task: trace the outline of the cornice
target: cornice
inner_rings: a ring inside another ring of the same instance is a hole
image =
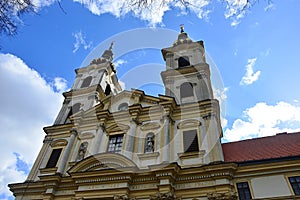
[[[63,96],[66,98],[71,98],[75,96],[86,95],[86,94],[90,94],[96,91],[99,92],[103,92],[103,91],[100,85],[94,85],[84,88],[76,89],[72,89],[69,91],[63,93]]]

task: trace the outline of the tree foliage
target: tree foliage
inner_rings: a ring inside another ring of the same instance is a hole
[[[34,5],[33,5],[31,0],[0,0],[0,34],[5,34],[11,36],[11,35],[15,35],[17,32],[17,28],[20,23],[22,23],[20,16],[25,13],[32,12],[34,11]]]

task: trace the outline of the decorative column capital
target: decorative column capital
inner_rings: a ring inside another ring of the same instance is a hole
[[[71,128],[70,131],[71,135],[75,135],[75,137],[78,133],[77,129],[73,128]]]
[[[43,143],[51,143],[53,140],[54,139],[46,136],[45,137],[43,141]]]

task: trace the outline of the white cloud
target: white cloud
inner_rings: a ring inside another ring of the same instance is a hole
[[[32,2],[36,11],[37,11],[41,8],[44,7],[49,6],[56,2],[56,0],[32,0]]]
[[[127,63],[127,61],[122,59],[119,59],[115,61],[114,64],[116,68],[120,67],[122,65]]]
[[[225,0],[225,1],[227,4],[225,14],[225,18],[227,19],[232,19],[231,26],[236,26],[240,23],[242,18],[245,16],[247,7],[249,6],[249,2],[246,0]]]
[[[63,78],[59,77],[55,77],[57,78],[54,78],[54,85],[56,89],[59,93],[61,93],[67,90],[67,81]]]
[[[249,85],[253,83],[258,80],[259,77],[261,73],[261,71],[258,71],[254,73],[253,66],[255,65],[257,58],[251,58],[253,59],[248,59],[248,63],[245,68],[246,68],[246,72],[244,76],[243,75],[241,82],[240,80],[240,85]]]
[[[23,182],[27,174],[17,165],[21,161],[31,166],[40,149],[45,134],[42,129],[44,126],[48,126],[52,124],[57,113],[61,105],[63,98],[61,94],[54,91],[53,84],[48,83],[42,78],[38,72],[30,68],[19,58],[10,54],[0,54],[0,93],[2,94],[0,100],[0,127],[1,125],[0,156],[1,163],[0,170],[0,196],[7,199],[10,193],[7,187],[7,183],[18,182]]]
[[[214,85],[213,88],[214,98],[218,100],[219,101],[221,116],[221,124],[224,129],[226,127],[228,122],[225,117],[225,113],[226,113],[225,109],[227,96],[226,93],[227,92],[229,88],[227,87],[220,89],[214,88]]]
[[[126,87],[125,82],[118,80],[120,81],[118,81],[123,91],[124,90],[125,90]]]
[[[148,22],[150,26],[154,27],[158,24],[163,24],[163,17],[166,12],[171,9],[179,9],[181,12],[181,14],[185,14],[186,9],[188,9],[197,15],[201,19],[208,20],[208,16],[211,11],[205,7],[212,1],[210,0],[187,0],[185,5],[182,4],[181,1],[177,1],[167,0],[163,1],[157,0],[153,0],[150,4],[146,6],[141,8],[138,4],[134,4],[133,1],[121,0],[117,1],[103,0],[97,0],[93,1],[87,0],[72,0],[82,4],[91,11],[94,15],[100,15],[105,13],[109,13],[113,15],[118,18],[130,13],[131,13],[136,17],[140,19]]]
[[[77,51],[80,47],[81,46],[86,50],[90,48],[91,48],[92,44],[91,40],[90,42],[87,42],[85,37],[81,31],[78,31],[72,34],[75,39],[74,47],[73,52],[73,53],[77,52]]]
[[[254,106],[245,110],[243,114],[244,114],[243,119],[236,119],[233,124],[232,127],[225,130],[224,139],[228,141],[235,141],[243,139],[248,139],[250,138],[267,136],[282,132],[293,132],[300,131],[300,106],[294,105],[284,102],[279,102],[275,105],[268,105],[263,102],[259,102]]]

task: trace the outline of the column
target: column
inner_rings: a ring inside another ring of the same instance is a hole
[[[68,160],[68,158],[70,154],[72,147],[74,143],[75,138],[77,134],[77,131],[75,129],[71,129],[70,131],[71,133],[70,138],[66,147],[64,151],[61,159],[59,164],[57,172],[61,174],[63,174],[65,168]]]
[[[96,133],[95,140],[95,144],[92,151],[92,155],[96,154],[100,152],[100,143],[102,143],[102,141],[104,138],[103,139],[104,135],[104,126],[103,124],[99,124],[98,127],[98,129]]]
[[[169,162],[170,160],[170,129],[169,124],[170,120],[168,115],[165,115],[163,121],[164,119],[164,125],[163,146],[163,160],[161,161],[165,162]]]

